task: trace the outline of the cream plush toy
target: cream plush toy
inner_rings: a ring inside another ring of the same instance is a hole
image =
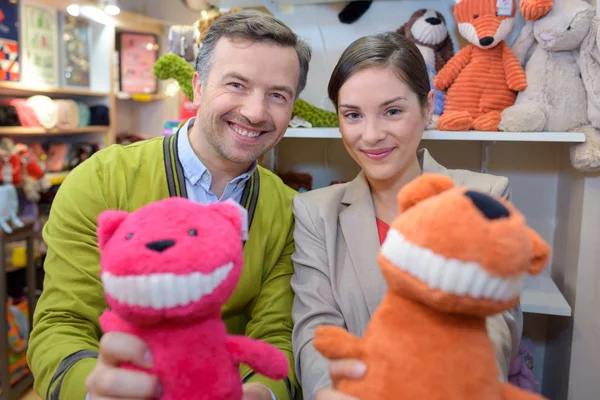
[[[593,128],[588,126],[581,130],[586,136],[586,142],[571,146],[570,153],[571,162],[576,169],[583,171],[596,171],[600,170],[600,132],[596,131],[600,126],[600,17],[596,16],[591,22],[590,31],[582,43],[579,60],[583,79],[586,87],[588,103],[588,116]]]
[[[585,146],[575,146],[571,152],[571,161],[575,168],[588,171],[600,167],[600,155],[596,142],[597,133],[590,123],[588,112],[588,93],[585,87],[593,81],[585,79],[580,64],[580,49],[590,32],[591,23],[596,13],[595,9],[588,3],[582,0],[556,0],[552,9],[546,16],[534,22],[527,22],[521,31],[512,49],[519,60],[525,67],[528,83],[527,88],[518,94],[515,104],[502,112],[499,129],[503,131],[526,132],[552,131],[557,132],[572,131],[583,132],[587,138]],[[590,74],[600,74],[599,68]]]

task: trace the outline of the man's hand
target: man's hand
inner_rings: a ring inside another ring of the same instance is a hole
[[[243,385],[243,400],[272,400],[271,392],[264,384],[258,383],[249,383]]]
[[[116,332],[110,332],[103,335],[100,342],[100,349],[98,361],[95,368],[85,381],[90,400],[100,399],[107,400],[127,398],[132,399],[154,399],[160,397],[158,381],[156,377],[146,373],[119,368],[120,363],[127,362],[143,368],[152,368],[151,356],[145,343],[137,337],[128,334]]]
[[[344,394],[336,390],[340,380],[343,379],[358,379],[362,377],[366,371],[366,367],[365,364],[358,360],[350,359],[344,359],[340,360],[335,360],[330,362],[329,367],[330,376],[332,381],[332,388],[324,389],[320,390],[316,395],[315,400],[360,400],[355,397]]]

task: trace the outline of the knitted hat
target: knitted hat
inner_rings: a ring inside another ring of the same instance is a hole
[[[58,119],[58,110],[57,106],[54,101],[47,96],[41,95],[35,95],[27,99],[27,104],[33,109],[42,127],[46,129],[51,129],[55,127],[57,123]]]
[[[76,128],[79,124],[79,108],[77,104],[74,100],[63,99],[59,99],[54,101],[57,107],[57,127],[61,129],[72,129]]]

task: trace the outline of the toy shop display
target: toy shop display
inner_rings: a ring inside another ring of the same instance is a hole
[[[117,32],[117,49],[119,53],[119,76],[120,90],[129,93],[157,93],[157,80],[152,71],[158,57],[158,40],[155,35],[132,32]]]
[[[170,53],[176,54],[188,62],[194,62],[198,51],[198,45],[197,41],[198,31],[194,26],[190,25],[189,26],[183,25],[175,25],[170,27],[168,35],[168,49]]]
[[[26,299],[19,301],[9,298],[6,304],[7,310],[8,336],[9,352],[8,356],[10,377],[8,379],[13,386],[30,373],[26,358],[26,352],[30,330],[29,323],[29,318],[28,303]],[[2,396],[2,380],[7,378],[0,375],[0,396]]]
[[[75,129],[79,127],[92,125],[99,126],[106,126],[110,125],[108,108],[103,105],[94,105],[90,106],[82,102],[69,99],[52,99],[45,95],[35,95],[25,99],[19,98],[0,98],[0,126],[40,127],[48,130],[55,129]]]
[[[20,77],[20,65],[21,63],[19,55],[20,51],[19,46],[19,30],[18,26],[19,16],[19,2],[3,1],[0,4],[0,13],[3,17],[0,20],[0,81],[19,81]]]
[[[21,50],[22,58],[22,80],[30,84],[53,86],[57,86],[59,82],[58,77],[59,66],[58,53],[58,28],[57,11],[52,8],[43,6],[27,1],[23,3],[23,13],[21,21],[22,25],[23,45]]]
[[[434,117],[428,127],[430,129],[435,129],[437,125],[437,121],[444,110],[444,106],[446,94],[445,91],[435,89],[434,84],[434,80],[438,73],[454,55],[454,47],[449,33],[447,27],[445,18],[440,12],[430,9],[420,9],[413,13],[409,20],[395,32],[406,37],[414,43],[420,51],[425,61],[429,75],[431,88],[434,90]]]
[[[247,218],[245,209],[232,200],[205,205],[181,197],[171,197],[142,207],[131,213],[113,210],[104,211],[99,215],[97,233],[100,252],[100,274],[109,308],[99,317],[103,332],[125,332],[139,337],[147,343],[153,356],[153,366],[148,369],[125,363],[121,367],[149,372],[157,376],[162,384],[162,400],[198,399],[242,400],[242,386],[239,364],[246,364],[258,373],[275,380],[281,380],[288,376],[289,362],[285,354],[273,345],[245,336],[229,335],[221,316],[221,309],[237,287],[243,266],[243,241],[247,239]]]
[[[91,28],[88,21],[62,13],[60,19],[62,36],[63,40],[60,41],[61,69],[61,85],[69,87],[90,87],[90,58],[91,36]]]
[[[487,331],[486,317],[510,310],[519,303],[525,275],[538,275],[545,267],[550,255],[550,248],[539,235],[528,226],[526,220],[510,201],[462,187],[455,187],[450,177],[444,175],[424,174],[402,188],[398,195],[399,214],[393,222],[379,252],[378,261],[388,287],[385,297],[372,316],[362,337],[356,337],[340,326],[318,326],[315,332],[314,347],[328,359],[354,358],[365,362],[368,373],[361,379],[341,379],[338,383],[338,391],[366,400],[441,399],[474,400],[513,399],[531,400],[542,399],[539,395],[511,384],[500,382],[495,349]]]

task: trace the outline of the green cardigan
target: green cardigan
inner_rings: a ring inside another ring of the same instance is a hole
[[[144,205],[173,195],[185,196],[185,184],[177,153],[176,134],[163,138],[156,138],[126,146],[114,145],[97,153],[70,173],[59,190],[53,203],[48,221],[43,230],[43,238],[48,247],[45,268],[44,290],[37,304],[27,356],[28,361],[35,378],[35,390],[47,399],[84,400],[86,392],[85,380],[95,366],[101,331],[97,320],[107,306],[99,276],[99,253],[96,236],[97,217],[102,210],[115,209],[133,211]],[[289,282],[294,269],[291,258],[294,249],[291,201],[296,192],[287,186],[274,174],[260,166],[248,182],[241,203],[249,210],[249,240],[244,245],[244,268],[238,287],[221,312],[230,334],[242,334],[271,343],[286,353],[290,362],[291,372],[287,380],[274,382],[253,372],[245,365],[240,366],[240,373],[245,382],[262,382],[269,386],[279,400],[300,396],[294,369],[291,338],[292,329],[291,308],[294,295]]]

